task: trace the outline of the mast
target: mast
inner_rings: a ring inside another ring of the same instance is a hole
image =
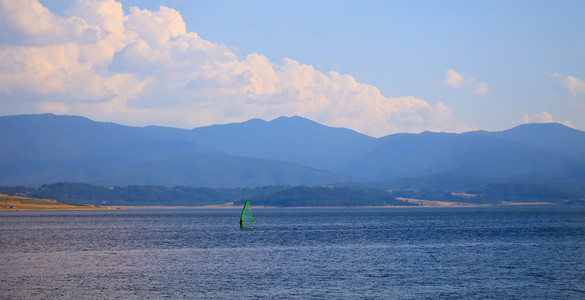
[[[240,220],[240,228],[244,228],[246,226],[250,225],[253,221],[253,216],[251,208],[251,204],[250,203],[247,199],[242,210],[242,212]]]

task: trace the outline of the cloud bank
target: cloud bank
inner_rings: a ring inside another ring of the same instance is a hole
[[[187,32],[184,21],[178,11],[162,6],[156,12],[131,6],[126,15],[120,3],[110,0],[96,1],[78,0],[67,11],[65,17],[55,15],[36,0],[15,1],[0,0],[0,111],[5,114],[49,112],[64,114],[78,114],[97,119],[136,125],[155,124],[188,128],[219,123],[238,122],[253,118],[271,119],[281,116],[300,115],[328,125],[347,127],[371,135],[378,136],[398,132],[416,132],[424,130],[456,131],[459,127],[451,121],[451,109],[440,102],[433,104],[415,97],[385,97],[373,86],[357,82],[352,76],[335,72],[322,73],[311,66],[286,58],[277,63],[269,61],[263,54],[253,53],[241,58],[226,46],[205,40],[193,32]],[[470,81],[458,73],[449,69],[445,84],[456,87]],[[489,92],[486,83],[476,88],[478,95]]]

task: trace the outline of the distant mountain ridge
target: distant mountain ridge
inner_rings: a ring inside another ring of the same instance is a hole
[[[201,143],[221,150],[230,153],[242,156],[259,157],[297,163],[314,168],[332,170],[350,158],[370,150],[378,144],[377,139],[345,128],[337,128],[329,127],[301,117],[295,116],[291,117],[282,117],[269,121],[254,119],[241,123],[208,126],[193,129],[193,137]]]
[[[496,137],[502,139],[508,140],[547,150],[558,155],[565,156],[581,160],[585,160],[585,132],[570,128],[558,123],[533,123],[531,124],[524,124],[505,131],[497,132],[472,132],[466,133],[472,135],[483,135]]]
[[[522,178],[533,178],[552,179],[583,170],[585,161],[577,159],[578,155],[577,150],[568,155],[563,151],[558,151],[545,147],[540,147],[512,139],[500,138],[499,135],[508,133],[505,131],[500,133],[484,134],[463,133],[463,134],[425,132],[420,134],[398,134],[383,138],[384,142],[374,149],[362,156],[349,161],[336,171],[371,180],[387,180],[405,177],[422,176],[439,173],[458,174],[497,179]]]
[[[95,122],[82,117],[44,114],[0,117],[0,139],[5,142],[6,147],[0,147],[0,185],[37,185],[62,181],[91,183],[109,185],[143,184],[182,185],[216,187],[260,186],[275,184],[320,184],[348,180],[349,177],[311,168],[288,162],[269,160],[260,158],[235,156],[198,143],[189,130],[151,126],[145,127],[132,127],[109,123]]]
[[[254,119],[245,122],[196,128],[192,130],[156,126],[134,127],[110,123],[95,122],[83,117],[43,114],[0,117],[0,138],[3,142],[0,152],[0,185],[37,185],[56,182],[84,182],[107,185],[145,184],[162,185],[183,185],[205,187],[248,187],[270,185],[364,184],[368,182],[390,187],[408,186],[417,187],[456,186],[461,189],[498,181],[563,182],[585,186],[585,133],[559,124],[528,124],[497,132],[476,131],[458,134],[425,132],[418,134],[395,134],[379,138],[374,138],[348,129],[329,127],[301,117],[283,117],[268,121]]]

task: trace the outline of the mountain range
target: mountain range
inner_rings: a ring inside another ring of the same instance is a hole
[[[541,124],[526,124],[508,130],[495,132],[475,131],[457,134],[428,132],[417,134],[396,134],[375,138],[348,129],[329,127],[301,117],[282,117],[269,121],[254,119],[246,122],[202,127],[190,130],[157,126],[135,127],[93,121],[83,117],[42,114],[0,117],[0,170],[0,185],[15,185],[34,186],[57,182],[84,182],[103,185],[143,185],[150,184],[172,186],[181,185],[203,187],[250,187],[272,185],[323,185],[327,184],[370,185],[387,188],[415,188],[442,187],[447,189],[464,190],[495,182],[528,182],[565,184],[585,186],[585,133],[557,123]]]

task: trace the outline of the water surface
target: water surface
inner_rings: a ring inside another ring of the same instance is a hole
[[[585,299],[585,210],[549,208],[477,209],[373,209],[341,208],[334,209],[254,209],[254,224],[245,230],[239,230],[239,209],[175,209],[110,211],[0,212],[0,299],[171,298],[303,298],[544,298]]]

